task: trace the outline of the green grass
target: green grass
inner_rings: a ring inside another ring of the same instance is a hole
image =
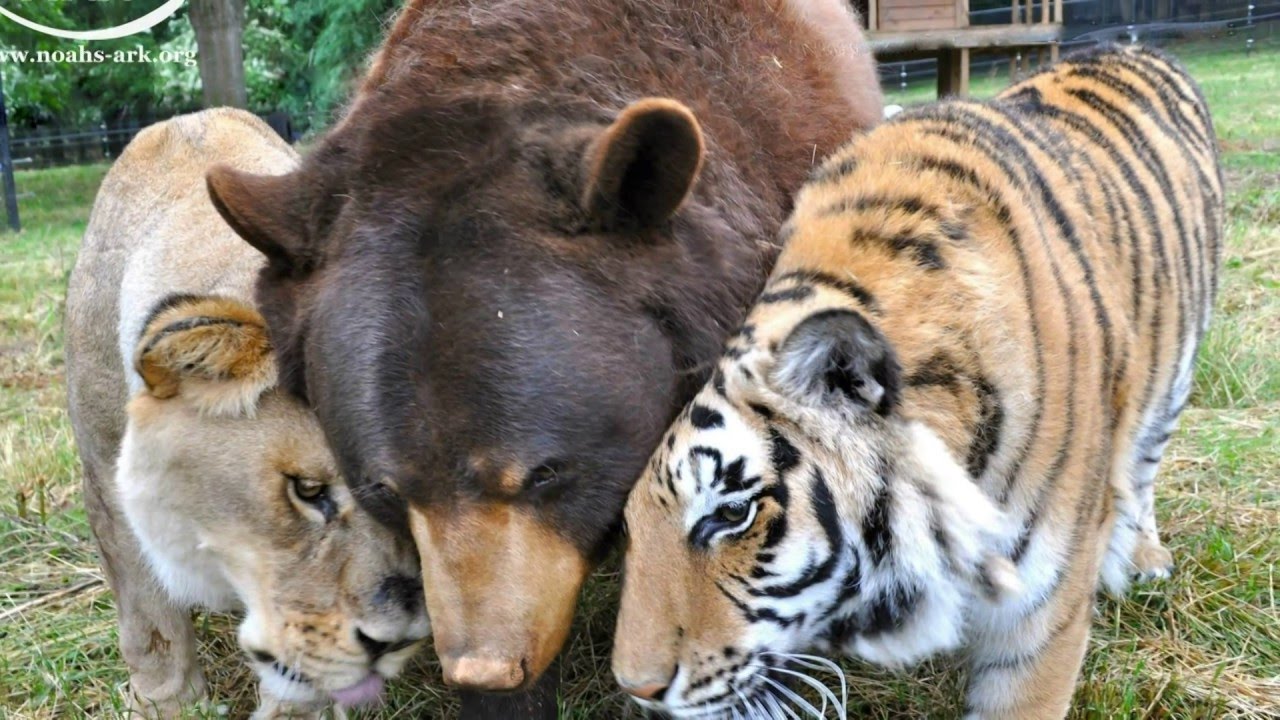
[[[1193,404],[1166,456],[1158,493],[1163,533],[1180,566],[1173,579],[1099,606],[1092,643],[1071,716],[1076,719],[1169,718],[1180,720],[1280,718],[1280,607],[1276,603],[1280,554],[1280,100],[1280,47],[1272,40],[1247,57],[1239,44],[1196,43],[1175,48],[1204,86],[1223,142],[1229,190],[1228,241],[1218,313],[1197,367]],[[112,596],[103,586],[79,495],[78,464],[65,414],[60,327],[65,282],[104,166],[20,173],[19,190],[35,194],[22,202],[24,233],[0,235],[0,718],[118,717],[125,669],[118,652]],[[621,716],[629,711],[612,686],[608,660],[617,574],[615,564],[587,586],[572,642],[564,657],[561,716],[581,720]],[[884,718],[958,717],[962,679],[947,661],[938,661],[902,677],[851,664],[851,717]],[[235,654],[231,617],[202,615],[196,618],[214,696],[209,715],[243,716],[254,706],[253,686]],[[359,717],[447,717],[457,714],[451,694],[442,690],[438,669],[427,652],[394,688],[389,709]],[[992,95],[1006,81],[1003,77],[975,78],[975,95]],[[906,95],[891,93],[890,102],[925,100],[928,89],[915,88]]]

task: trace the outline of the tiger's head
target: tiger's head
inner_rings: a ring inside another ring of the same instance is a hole
[[[961,644],[968,607],[978,598],[994,598],[1017,587],[1014,570],[998,551],[1011,541],[999,512],[935,434],[909,416],[901,399],[901,369],[892,345],[870,319],[875,313],[829,282],[815,282],[812,274],[794,273],[774,281],[745,325],[733,339],[708,384],[675,421],[630,496],[625,515],[628,536],[622,604],[616,632],[613,667],[618,682],[645,707],[678,717],[783,717],[782,705],[807,706],[785,684],[807,661],[795,655],[810,648],[852,654],[885,666],[900,666]]]

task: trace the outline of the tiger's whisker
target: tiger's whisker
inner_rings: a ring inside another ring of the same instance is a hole
[[[843,720],[847,718],[844,702],[838,702],[833,691],[822,683],[815,679],[803,673],[783,667],[777,667],[773,670],[796,678],[818,692],[823,699],[823,717],[825,717],[825,711],[828,700],[837,707],[837,716]]]
[[[811,703],[781,683],[771,678],[765,678],[765,682],[773,685],[776,690],[792,704],[805,711],[816,719],[821,720],[825,718],[825,698],[824,701],[824,707],[821,711]],[[800,720],[797,716],[796,720]]]
[[[841,686],[839,707],[847,709],[848,695],[848,686],[846,677],[842,668],[831,659],[807,654],[795,653],[766,652],[760,654],[778,657],[806,668],[814,670],[820,670],[824,669],[839,677]],[[843,712],[840,717],[845,717]]]
[[[768,696],[772,710],[776,711],[776,716],[780,720],[788,720],[788,715],[791,720],[800,720],[795,714],[786,707],[771,689]]]

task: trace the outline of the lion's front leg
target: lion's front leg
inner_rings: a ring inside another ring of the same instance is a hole
[[[115,597],[119,626],[120,649],[129,670],[128,707],[139,716],[165,718],[178,717],[183,707],[192,705],[206,696],[206,682],[196,658],[196,639],[189,611],[174,605],[160,586],[147,565],[137,540],[117,504],[109,486],[114,473],[96,470],[87,463],[84,480],[86,509],[99,550],[102,567]]]
[[[299,703],[279,699],[260,689],[258,709],[251,715],[251,720],[320,720],[325,717],[324,711],[330,704],[326,701]],[[347,714],[337,706],[333,706],[332,717],[336,720],[345,720]]]

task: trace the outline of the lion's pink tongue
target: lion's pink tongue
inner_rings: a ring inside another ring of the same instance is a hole
[[[363,680],[349,687],[330,692],[332,699],[341,705],[348,707],[355,707],[368,704],[379,699],[382,693],[384,682],[382,677],[376,673],[372,673]]]

